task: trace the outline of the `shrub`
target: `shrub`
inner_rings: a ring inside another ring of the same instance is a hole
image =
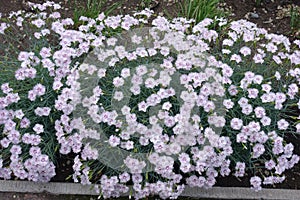
[[[152,11],[146,10],[130,15],[105,16],[102,12],[94,19],[81,15],[78,30],[73,29],[73,19],[60,19],[59,5],[52,2],[32,5],[40,11],[36,14],[16,12],[0,24],[0,33],[6,44],[1,47],[1,69],[0,124],[1,163],[0,177],[4,179],[15,178],[49,182],[55,175],[55,162],[59,154],[75,153],[73,181],[85,184],[94,184],[104,198],[116,197],[129,190],[137,199],[156,194],[163,198],[177,198],[186,187],[213,187],[218,176],[232,175],[240,177],[251,174],[250,182],[253,189],[258,190],[264,185],[284,182],[284,171],[291,168],[300,160],[293,152],[293,144],[285,142],[285,135],[300,133],[298,111],[300,106],[298,93],[300,54],[300,41],[290,42],[285,36],[272,34],[250,22],[242,20],[226,24],[220,20],[218,32],[209,28],[214,20],[207,18],[192,27],[192,20],[177,17],[171,21],[159,16],[147,24]],[[30,43],[22,43],[23,38],[30,39]],[[55,10],[48,14],[45,10]]]

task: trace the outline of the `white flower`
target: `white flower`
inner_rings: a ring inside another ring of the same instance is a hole
[[[148,104],[144,101],[143,101],[139,103],[138,106],[138,110],[141,111],[146,112],[148,107]]]
[[[41,132],[44,132],[44,126],[40,124],[35,124],[35,127],[34,125],[33,129],[37,134],[43,133]]]
[[[260,131],[261,128],[259,123],[257,122],[251,121],[248,125],[250,129],[250,131],[256,132]]]
[[[299,133],[300,133],[300,124],[299,122],[296,126],[296,132]]]
[[[228,91],[231,96],[235,96],[238,92],[237,87],[235,85],[231,85],[228,89]]]
[[[148,71],[146,66],[144,65],[139,65],[136,69],[136,73],[140,76],[141,76],[147,73],[147,71]]]
[[[230,59],[231,60],[237,62],[235,63],[240,63],[242,60],[240,55],[234,54],[233,54]]]
[[[116,77],[113,79],[113,83],[115,87],[119,87],[123,85],[124,83],[124,79],[120,77]]]
[[[248,104],[246,106],[245,104],[242,108],[242,113],[248,115],[251,113],[252,113],[253,109],[252,105]]]
[[[248,97],[253,99],[257,98],[259,91],[257,89],[253,88],[250,88],[246,91],[248,91]]]
[[[258,158],[259,157],[265,152],[265,148],[263,144],[258,144],[260,143],[256,144],[255,144],[253,148],[253,153],[252,157],[254,158]]]
[[[268,93],[271,91],[272,87],[268,84],[262,84],[261,86],[263,91],[267,92]]]
[[[271,118],[267,117],[268,116],[263,116],[260,121],[261,122],[263,126],[269,126],[271,123]]]
[[[230,124],[232,129],[236,130],[240,130],[243,125],[243,121],[241,119],[237,118],[234,118],[232,119]]]
[[[234,102],[230,99],[226,99],[223,101],[223,105],[228,109],[229,109],[233,108],[234,104]]]
[[[286,101],[286,95],[283,93],[278,92],[277,94],[276,92],[276,95],[275,99],[276,103],[282,103]]]
[[[121,75],[123,78],[126,78],[130,76],[130,69],[128,68],[124,68],[123,70],[122,68]]]
[[[276,70],[274,77],[275,75],[276,80],[280,80],[281,76],[279,72],[277,71]]]
[[[157,81],[156,80],[152,78],[149,78],[145,80],[145,87],[149,88],[153,88],[157,85]]]
[[[162,106],[162,109],[165,110],[169,110],[172,106],[173,105],[169,102],[165,102]]]
[[[180,153],[181,149],[181,147],[178,143],[174,142],[175,143],[171,143],[167,149],[168,151],[169,149],[169,153],[174,155],[178,155]]]
[[[102,68],[99,69],[97,74],[99,78],[102,78],[106,76],[106,69]]]
[[[213,125],[217,127],[224,127],[226,122],[225,118],[223,116],[219,116],[213,115],[211,116],[209,116],[208,119],[209,124]]]
[[[260,75],[255,75],[253,79],[253,82],[256,84],[261,84],[263,80],[263,77]]]
[[[131,111],[130,107],[129,107],[125,105],[125,106],[122,107],[121,111],[123,115],[127,115],[130,114],[130,109]]]
[[[265,116],[266,115],[265,110],[263,107],[256,107],[254,110],[255,114],[257,118],[261,118]]]
[[[277,124],[279,130],[286,130],[288,128],[289,124],[285,119],[282,119],[278,121]]]
[[[108,38],[106,41],[108,46],[115,46],[117,41],[119,41],[115,38],[111,37],[112,38]]]
[[[121,101],[124,97],[123,92],[119,91],[116,91],[114,94],[114,99],[119,100],[117,101]]]
[[[173,127],[175,124],[176,123],[174,117],[170,116],[166,116],[164,120],[164,124],[168,127]]]
[[[46,107],[39,107],[34,110],[34,111],[37,116],[49,116],[51,109],[52,108]]]
[[[133,85],[130,89],[131,92],[135,95],[141,94],[140,93],[140,86],[136,85]]]
[[[251,49],[248,47],[245,46],[240,49],[240,53],[244,55],[242,56],[246,56],[251,54]]]

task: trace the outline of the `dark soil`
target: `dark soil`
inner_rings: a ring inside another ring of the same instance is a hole
[[[255,3],[260,1],[256,0],[225,0],[227,7],[232,10],[234,15],[230,18],[237,19],[246,19],[257,24],[259,27],[267,29],[270,32],[278,34],[282,34],[288,36],[292,39],[299,38],[300,37],[299,26],[292,29],[291,25],[290,8],[292,5],[295,9],[296,6],[300,6],[300,0],[260,0],[261,3],[258,5]]]
[[[260,0],[260,5],[256,4],[257,0],[223,0],[219,7],[231,13],[230,18],[233,19],[247,19],[255,23],[260,27],[277,34],[283,34],[287,36],[292,40],[300,38],[300,32],[299,27],[292,28],[290,24],[291,18],[289,15],[289,6],[300,6],[300,0]],[[126,14],[142,8],[141,0],[109,0],[102,10],[104,10],[114,3],[119,2],[124,2],[117,8],[110,14]],[[286,172],[286,181],[280,185],[270,186],[272,187],[288,189],[300,189],[300,163],[293,168],[293,169]],[[178,3],[168,3],[171,1],[165,0],[158,0],[159,4],[153,3],[151,6],[157,15],[164,15],[167,17],[171,16],[176,17],[179,9]],[[62,182],[72,173],[73,155],[68,156],[64,156],[59,160],[56,177],[54,177],[53,181]],[[0,13],[7,14],[12,11],[16,11],[22,9],[28,9],[21,4],[22,0],[0,0]],[[243,178],[240,180],[234,177],[226,177],[217,179],[217,186],[228,187],[234,186],[249,187],[249,179]],[[20,194],[2,193],[0,199],[63,199],[64,198],[49,197],[49,194],[42,194],[45,198],[33,196],[34,194]],[[73,17],[73,14],[75,7],[85,6],[84,0],[80,1],[75,5],[75,1],[61,0],[52,0],[56,2],[61,2],[62,6],[68,8],[61,13],[66,17]],[[286,140],[293,143],[295,147],[295,153],[300,155],[300,136],[288,136]],[[31,2],[44,2],[41,0],[31,0]],[[33,195],[29,198],[28,196]]]

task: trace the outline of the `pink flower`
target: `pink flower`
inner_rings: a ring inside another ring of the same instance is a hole
[[[22,137],[22,142],[26,144],[30,144],[32,142],[31,139],[31,135],[29,133],[25,133]]]
[[[277,64],[281,64],[282,62],[279,56],[273,55],[272,57],[273,59],[276,63]]]
[[[41,136],[32,134],[31,136],[30,134],[30,144],[35,145],[35,146],[39,145],[42,139],[41,140]]]
[[[251,176],[250,183],[253,187],[254,190],[257,191],[261,190],[261,183],[262,181],[260,177],[256,176],[252,177]]]
[[[36,95],[40,96],[45,94],[46,89],[45,86],[42,85],[42,84],[38,84],[34,86],[33,91],[34,91]]]
[[[253,79],[253,82],[256,84],[261,84],[263,80],[263,77],[260,75],[255,75]]]
[[[24,117],[21,121],[20,123],[20,127],[23,128],[28,128],[30,124],[30,120],[28,118]]]
[[[234,175],[237,177],[243,177],[245,173],[245,163],[239,162],[237,162],[235,168],[236,171]]]
[[[46,155],[39,155],[37,158],[38,164],[42,166],[46,166],[49,162],[49,157]]]
[[[5,83],[1,85],[1,89],[3,93],[7,94],[13,91],[13,89],[9,87],[9,83]]]
[[[60,82],[62,81],[57,80],[59,81],[54,81],[53,84],[52,89],[54,90],[58,90],[64,85]]]
[[[271,169],[275,168],[276,164],[273,160],[270,160],[265,162],[265,167],[269,170],[273,170]]]
[[[4,31],[10,26],[6,23],[1,23],[0,26],[0,34],[4,34]],[[0,15],[0,17],[1,17],[1,16]]]
[[[14,129],[10,131],[7,137],[8,137],[8,138],[12,143],[17,144],[20,142],[20,132]]]
[[[14,155],[18,155],[22,153],[22,150],[20,146],[18,145],[13,145],[10,150],[10,152]]]
[[[140,86],[136,85],[133,85],[130,89],[131,92],[135,95],[136,95],[140,94],[141,90]]]
[[[300,124],[299,122],[296,126],[296,132],[299,133],[300,133]]]
[[[224,39],[223,41],[223,45],[230,46],[231,46],[235,43],[231,40],[229,39]]]
[[[126,172],[125,172],[119,175],[120,184],[121,183],[125,183],[129,181],[130,179],[130,174],[129,174]]]
[[[14,114],[16,118],[21,119],[23,118],[24,114],[22,110],[16,110]]]
[[[3,148],[7,148],[9,145],[11,141],[9,139],[5,138],[3,138],[0,142],[0,143]]]
[[[41,151],[40,147],[34,146],[35,147],[31,147],[29,151],[29,153],[32,157],[36,157],[40,155],[41,155]]]
[[[110,136],[108,141],[111,146],[114,147],[118,146],[120,143],[120,138],[116,136],[112,135]]]
[[[25,69],[23,68],[19,68],[21,69],[16,70],[15,75],[16,80],[25,80]]]
[[[238,92],[237,87],[235,85],[231,85],[228,89],[228,91],[231,96],[235,96]]]
[[[164,124],[168,127],[173,127],[175,124],[176,123],[174,117],[170,116],[167,116],[164,120]]]
[[[248,136],[244,133],[242,132],[236,135],[236,141],[239,143],[246,143],[247,141]]]
[[[253,153],[252,157],[254,158],[258,158],[259,157],[265,152],[265,148],[263,144],[255,144],[253,148]]]

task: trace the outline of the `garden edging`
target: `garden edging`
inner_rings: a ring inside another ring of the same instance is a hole
[[[208,189],[187,187],[181,195],[181,196],[198,198],[219,199],[250,199],[279,200],[294,200],[299,199],[300,194],[300,190],[278,189],[267,189],[263,188],[260,192],[254,192],[251,188],[233,187],[215,187]],[[44,183],[39,183],[27,181],[18,181],[0,180],[0,192],[30,193],[48,193],[58,195],[98,195],[91,187],[90,185],[83,185],[75,183],[60,183],[56,182]]]

